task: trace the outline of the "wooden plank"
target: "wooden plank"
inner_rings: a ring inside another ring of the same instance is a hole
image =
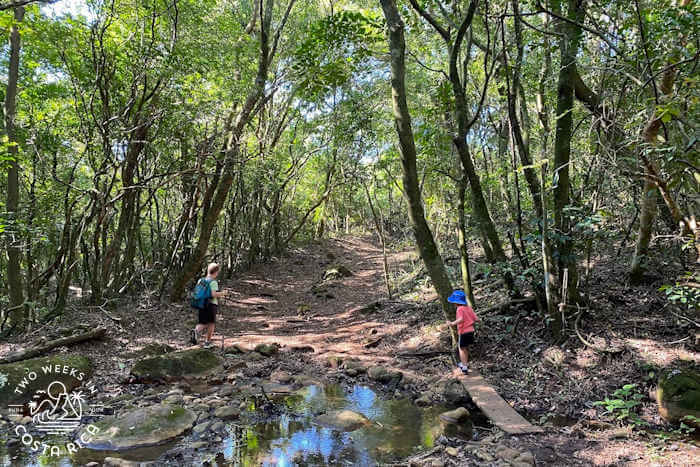
[[[466,389],[474,402],[482,411],[485,415],[489,417],[493,424],[508,434],[516,434],[537,433],[544,432],[541,427],[533,425],[513,409],[486,381],[479,373],[471,369],[469,374],[465,375],[460,372],[458,378]]]

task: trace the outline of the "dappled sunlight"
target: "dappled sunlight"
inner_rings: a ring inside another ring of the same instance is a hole
[[[666,367],[672,362],[676,360],[681,360],[691,362],[700,363],[700,354],[686,350],[685,348],[672,345],[652,339],[633,339],[631,338],[626,340],[627,346],[636,350],[641,358],[648,363],[662,367]]]

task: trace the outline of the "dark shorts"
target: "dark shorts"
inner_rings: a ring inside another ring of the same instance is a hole
[[[459,339],[459,347],[462,348],[468,347],[474,343],[474,332],[469,332],[464,334],[460,334]]]
[[[198,310],[198,324],[212,324],[216,322],[216,315],[218,306],[215,304],[207,303],[204,309]]]

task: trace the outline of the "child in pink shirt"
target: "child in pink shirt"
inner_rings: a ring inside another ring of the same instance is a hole
[[[459,349],[460,361],[458,364],[459,369],[465,374],[468,374],[469,346],[474,343],[474,322],[480,321],[471,307],[467,304],[465,295],[463,291],[457,290],[448,298],[448,302],[459,305],[456,311],[456,319],[453,321],[448,321],[448,326],[458,325],[459,341]]]

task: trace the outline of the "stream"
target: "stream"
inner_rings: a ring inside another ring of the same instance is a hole
[[[275,415],[266,415],[260,410],[259,401],[250,400],[247,407],[236,422],[228,422],[222,435],[198,447],[191,434],[163,445],[118,452],[95,451],[83,449],[71,457],[66,456],[58,458],[31,454],[26,451],[7,447],[0,440],[0,465],[56,466],[74,466],[103,461],[107,457],[116,457],[130,461],[152,462],[156,465],[200,465],[204,463],[215,466],[288,466],[300,464],[311,465],[354,465],[367,466],[390,462],[433,447],[438,437],[444,434],[472,439],[476,436],[470,424],[446,425],[439,420],[439,414],[449,409],[443,405],[420,409],[407,399],[383,399],[368,386],[356,385],[347,388],[337,384],[307,386],[293,394],[274,399]],[[355,431],[345,432],[317,424],[314,419],[317,415],[336,410],[349,410],[364,415],[371,423]]]

